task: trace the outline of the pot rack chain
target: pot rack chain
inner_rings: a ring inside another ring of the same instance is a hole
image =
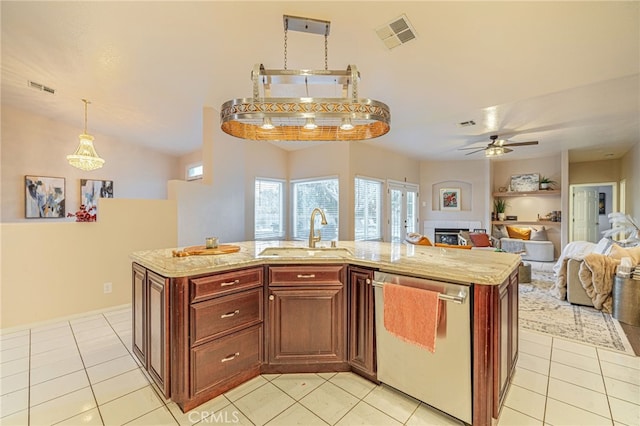
[[[326,28],[324,36],[324,71],[328,70],[328,42],[329,24],[326,24],[325,28]],[[285,19],[284,38],[284,70],[287,70],[287,58],[288,36],[288,19]]]

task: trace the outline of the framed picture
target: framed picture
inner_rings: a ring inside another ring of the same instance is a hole
[[[25,218],[65,218],[65,179],[58,177],[48,177],[27,175],[25,178]]]
[[[511,190],[517,192],[539,191],[539,174],[522,174],[520,175],[513,175],[510,182]]]
[[[447,211],[454,211],[460,210],[460,188],[441,188],[440,191],[440,210]]]
[[[599,215],[603,215],[606,214],[606,194],[602,192],[600,192],[599,195]]]
[[[113,181],[109,180],[97,180],[81,179],[80,182],[81,198],[81,202],[85,207],[86,211],[89,211],[92,207],[95,208],[94,213],[97,213],[97,198],[113,198]]]

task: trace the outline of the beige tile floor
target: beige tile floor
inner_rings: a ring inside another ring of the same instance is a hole
[[[0,425],[177,425],[198,424],[285,425],[441,425],[460,423],[385,385],[378,386],[351,373],[262,375],[185,414],[172,402],[163,399],[131,354],[131,309],[122,309],[0,335]],[[520,353],[516,373],[499,420],[500,425],[640,425],[640,358],[544,335],[520,331]]]

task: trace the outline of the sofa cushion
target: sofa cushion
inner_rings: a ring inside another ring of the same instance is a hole
[[[532,229],[531,234],[529,239],[533,241],[548,241],[547,231],[545,227],[543,225],[542,228],[538,230]]]
[[[530,240],[531,230],[530,228],[521,228],[513,226],[507,226],[509,225],[506,226],[509,237],[510,238],[512,238],[524,240]]]
[[[470,233],[469,236],[474,247],[489,247],[491,246],[491,242],[488,235],[485,233]]]
[[[621,260],[624,257],[629,257],[634,265],[640,264],[640,246],[634,247],[624,248],[616,244],[612,244],[609,256],[615,259]]]
[[[426,236],[416,233],[410,233],[405,237],[406,241],[410,243],[415,245],[419,245],[432,246],[432,244],[430,240]]]
[[[493,228],[492,236],[498,240],[502,238],[507,238],[510,236],[509,235],[505,226],[506,225],[494,225]]]

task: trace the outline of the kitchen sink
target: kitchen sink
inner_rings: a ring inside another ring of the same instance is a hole
[[[258,256],[272,257],[307,258],[311,257],[320,258],[343,258],[352,256],[351,251],[345,248],[337,247],[325,247],[327,248],[319,247],[315,248],[301,247],[267,247],[260,252]]]

